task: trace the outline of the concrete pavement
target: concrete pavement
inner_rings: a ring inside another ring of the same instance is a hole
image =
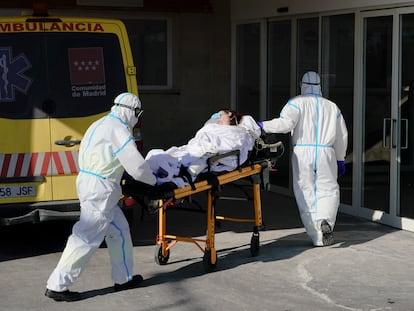
[[[0,246],[0,310],[9,311],[38,310],[83,310],[124,310],[213,311],[266,310],[272,311],[389,310],[409,311],[414,309],[414,233],[399,230],[339,213],[334,235],[336,243],[330,247],[316,248],[312,246],[302,227],[293,198],[265,191],[262,195],[262,209],[266,230],[260,233],[260,254],[251,258],[250,251],[251,224],[221,223],[215,236],[218,253],[217,269],[209,274],[204,272],[201,251],[191,243],[178,243],[172,248],[167,265],[159,266],[154,261],[154,243],[158,218],[146,214],[140,219],[140,210],[136,208],[132,228],[134,244],[135,273],[141,273],[145,280],[140,288],[114,293],[112,289],[109,259],[106,248],[100,248],[71,290],[84,292],[85,300],[70,303],[54,301],[43,296],[46,280],[58,261],[71,224],[41,224],[36,230],[25,225],[19,229],[3,229]],[[203,237],[206,223],[204,214],[178,211],[170,211],[168,220],[170,233]],[[239,214],[252,212],[252,202],[219,200],[217,209],[223,211],[235,210]],[[12,245],[6,242],[10,235],[22,234]],[[21,228],[28,231],[30,237],[24,237]],[[52,240],[55,247],[48,248]]]

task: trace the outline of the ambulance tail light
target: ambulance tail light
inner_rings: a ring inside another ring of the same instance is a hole
[[[33,6],[33,16],[38,17],[45,17],[49,16],[48,12],[47,3],[44,1],[34,1]]]

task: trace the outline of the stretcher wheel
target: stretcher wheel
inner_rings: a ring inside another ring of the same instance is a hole
[[[259,254],[260,246],[259,235],[258,231],[257,233],[253,233],[253,234],[251,238],[250,247],[251,256],[255,257],[256,256]]]
[[[169,258],[170,252],[168,249],[167,252],[166,256],[163,256],[162,253],[162,249],[163,245],[161,244],[157,244],[155,250],[155,262],[159,265],[164,265],[168,262]]]
[[[216,266],[217,259],[216,258],[214,265],[212,262],[212,257],[211,250],[207,250],[204,252],[203,261],[203,265],[205,272],[210,272],[214,270],[215,270]]]

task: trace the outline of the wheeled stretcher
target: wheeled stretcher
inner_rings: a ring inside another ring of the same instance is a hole
[[[259,231],[263,229],[263,224],[261,208],[261,190],[269,191],[269,171],[274,169],[276,161],[283,152],[283,146],[281,142],[277,142],[272,144],[266,144],[261,146],[261,152],[256,152],[256,155],[251,157],[244,165],[240,165],[234,170],[230,172],[219,173],[211,172],[210,169],[211,165],[220,158],[230,156],[239,156],[238,150],[223,154],[214,156],[207,160],[208,168],[207,173],[200,174],[199,178],[192,184],[182,188],[172,189],[164,186],[165,191],[157,190],[150,195],[151,197],[147,208],[158,211],[158,233],[156,239],[155,258],[155,262],[160,265],[164,265],[168,262],[171,249],[179,242],[186,242],[195,244],[204,254],[203,259],[203,267],[207,273],[215,269],[217,261],[217,255],[215,245],[215,230],[216,220],[225,221],[253,223],[253,231],[250,243],[250,251],[252,256],[258,256],[260,247]],[[167,215],[170,208],[175,207],[184,199],[205,191],[207,195],[207,205],[205,209],[207,219],[206,234],[205,238],[198,238],[179,236],[167,233]],[[221,187],[225,185],[241,179],[248,179],[252,183],[254,218],[242,218],[228,217],[216,214],[215,209],[216,198]],[[141,195],[143,191],[137,191],[136,187],[130,185],[124,187],[124,194],[136,198],[139,203],[144,201]],[[267,149],[267,152],[262,152]]]

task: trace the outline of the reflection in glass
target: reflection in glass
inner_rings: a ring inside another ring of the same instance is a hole
[[[352,205],[352,173],[353,139],[353,112],[354,54],[354,14],[347,14],[343,15],[339,15],[324,17],[322,21],[322,46],[321,69],[322,91],[323,96],[331,100],[337,104],[341,111],[346,123],[348,131],[348,145],[346,161],[346,174],[338,179],[340,185],[341,197],[341,202]]]
[[[260,83],[260,23],[254,23],[252,24],[246,24],[238,25],[236,31],[236,66],[237,70],[236,77],[236,107],[238,112],[251,114],[256,119],[258,119],[260,115],[259,111],[260,105],[259,82]]]
[[[364,102],[363,167],[363,179],[362,202],[364,207],[375,210],[379,210],[389,212],[390,192],[390,147],[387,143],[387,131],[391,129],[391,124],[383,119],[391,117],[391,76],[392,54],[392,16],[382,16],[380,17],[373,17],[365,19],[364,38]]]
[[[318,54],[319,32],[319,18],[308,18],[304,19],[299,19],[297,25],[298,29],[297,38],[297,88],[299,91],[299,82],[305,72],[310,71],[318,71]]]
[[[283,107],[290,98],[290,75],[291,53],[291,20],[277,21],[269,22],[268,29],[268,88],[267,119],[278,117]],[[277,167],[277,174],[271,174],[271,183],[288,188],[289,186],[289,166],[290,134],[280,134],[279,139],[283,142],[286,152],[284,156],[279,159]]]
[[[400,132],[399,155],[399,168],[400,204],[400,216],[405,217],[414,218],[414,153],[413,149],[414,143],[414,59],[414,14],[409,14],[401,16],[401,44],[400,93],[401,102],[399,108]]]

